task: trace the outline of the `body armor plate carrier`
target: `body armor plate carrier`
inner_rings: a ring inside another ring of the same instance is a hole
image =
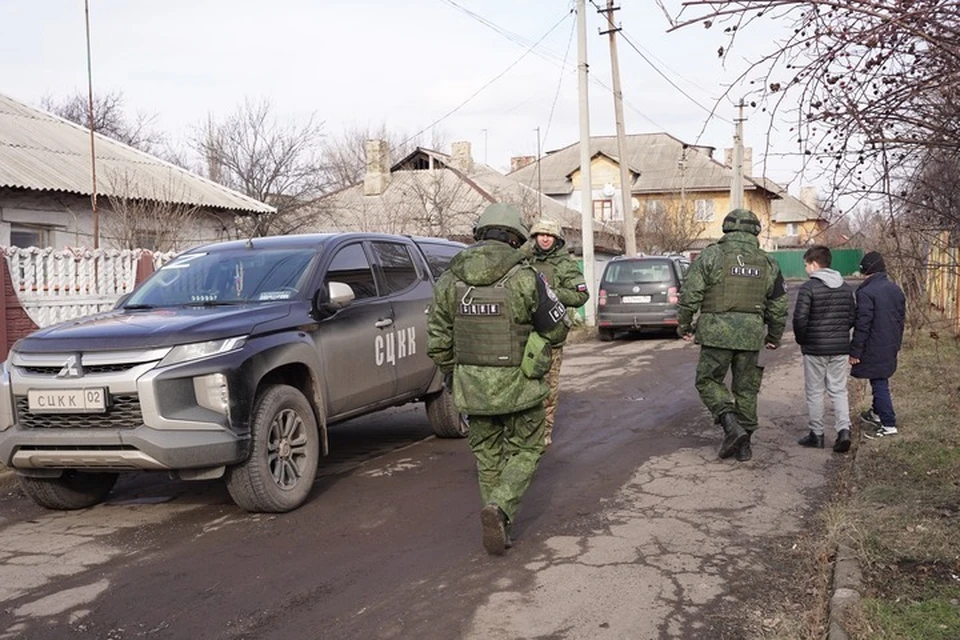
[[[763,314],[765,303],[769,265],[762,254],[725,253],[723,257],[722,277],[718,285],[708,289],[701,307],[702,313],[714,313],[735,312]]]
[[[533,326],[514,323],[506,282],[517,270],[519,264],[494,285],[484,286],[471,286],[459,281],[456,286],[458,305],[453,325],[455,359],[458,364],[489,366],[517,366],[521,364],[527,339]]]

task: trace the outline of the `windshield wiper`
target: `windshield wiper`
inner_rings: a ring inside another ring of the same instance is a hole
[[[155,305],[147,304],[131,304],[129,305],[125,305],[120,308],[123,310],[146,310],[155,309],[156,307]]]
[[[189,307],[208,307],[229,306],[245,304],[249,301],[243,300],[226,301],[212,300],[208,300],[204,301],[197,301],[185,302],[180,306]]]

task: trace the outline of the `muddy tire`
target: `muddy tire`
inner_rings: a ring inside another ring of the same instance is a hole
[[[228,469],[225,478],[229,493],[238,506],[250,512],[280,513],[295,509],[305,501],[314,483],[319,461],[320,445],[316,419],[310,404],[301,392],[291,386],[276,385],[265,388],[259,395],[251,426],[251,450],[247,460]]]
[[[112,472],[86,472],[67,470],[59,478],[37,478],[22,476],[18,478],[21,489],[39,505],[49,509],[60,510],[73,510],[87,508],[103,502],[114,486],[120,474]]]
[[[614,330],[607,328],[598,328],[598,337],[600,341],[607,342],[614,340]]]
[[[440,393],[433,395],[425,401],[428,418],[435,435],[441,438],[465,438],[469,432],[469,424],[466,416],[458,411],[453,402],[452,394],[444,388]]]

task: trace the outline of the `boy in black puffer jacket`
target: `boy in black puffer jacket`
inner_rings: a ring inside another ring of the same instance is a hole
[[[833,450],[841,454],[850,449],[850,426],[847,384],[850,348],[850,333],[856,318],[855,300],[852,288],[844,282],[840,273],[830,268],[832,257],[829,247],[817,245],[808,249],[803,256],[807,274],[811,277],[799,289],[793,319],[794,334],[803,354],[805,389],[810,432],[798,441],[801,446],[824,448],[824,392],[829,395],[833,406],[837,436]]]

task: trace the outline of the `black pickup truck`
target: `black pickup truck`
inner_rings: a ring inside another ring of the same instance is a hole
[[[253,512],[283,512],[297,508],[308,497],[321,456],[328,453],[327,427],[336,422],[407,402],[424,401],[433,430],[440,437],[465,437],[468,424],[453,405],[438,369],[426,354],[426,321],[435,278],[464,245],[446,240],[367,233],[340,233],[259,238],[204,246],[187,251],[160,268],[112,310],[40,330],[18,341],[0,368],[0,463],[16,470],[23,490],[40,505],[55,509],[85,508],[105,499],[122,470],[163,470],[183,480],[223,478],[238,506]]]

